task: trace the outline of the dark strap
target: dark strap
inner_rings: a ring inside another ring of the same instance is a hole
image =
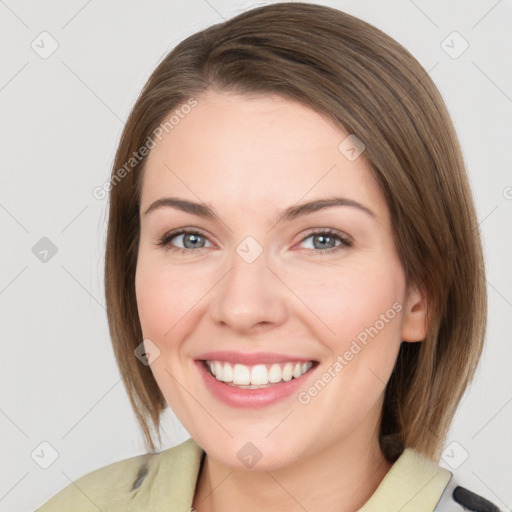
[[[475,512],[500,512],[500,510],[495,504],[463,487],[459,486],[455,480],[453,474],[433,512],[461,512],[464,510]]]

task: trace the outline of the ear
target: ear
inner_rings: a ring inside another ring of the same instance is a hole
[[[411,287],[404,305],[404,314],[403,318],[401,340],[407,342],[416,342],[423,341],[427,335],[426,300],[424,291],[415,287]]]

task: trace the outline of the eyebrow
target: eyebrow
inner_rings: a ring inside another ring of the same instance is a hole
[[[294,205],[287,208],[278,214],[273,221],[273,225],[277,224],[284,221],[290,221],[297,218],[326,208],[338,206],[346,206],[358,209],[375,219],[377,216],[371,209],[356,201],[348,198],[338,197],[331,197],[311,201]],[[213,208],[205,204],[198,203],[175,197],[164,197],[155,201],[148,207],[144,213],[146,215],[152,211],[162,207],[170,207],[204,218],[211,219],[219,217]]]

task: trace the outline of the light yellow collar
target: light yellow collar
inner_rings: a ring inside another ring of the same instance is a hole
[[[393,465],[371,497],[357,512],[432,512],[452,475],[449,471],[437,465],[413,449],[406,449]]]
[[[438,502],[452,475],[449,471],[437,465],[413,449],[406,449],[393,465],[370,498],[357,512],[432,512]],[[175,510],[188,510],[192,505],[203,452],[193,439],[188,439],[186,442],[172,449],[174,457],[171,464],[163,464],[167,467],[166,483],[172,482],[173,490],[178,491],[173,494],[173,505]],[[160,502],[158,491],[165,493],[169,490],[161,487],[152,497],[155,505]]]

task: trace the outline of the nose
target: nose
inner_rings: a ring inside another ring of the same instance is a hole
[[[227,273],[214,289],[210,309],[211,319],[218,324],[229,327],[237,332],[248,335],[282,325],[286,320],[288,312],[289,297],[286,296],[286,289],[269,267],[265,251],[254,261],[246,262],[235,250],[230,261],[231,266]]]

